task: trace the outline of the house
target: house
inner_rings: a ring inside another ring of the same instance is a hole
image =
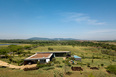
[[[47,63],[51,61],[53,59],[51,58],[58,57],[70,57],[70,53],[72,52],[68,51],[53,51],[55,52],[51,51],[49,52],[38,52],[31,56],[25,59],[24,60],[24,65],[29,64],[35,64],[39,61],[41,63]]]
[[[80,60],[81,62],[81,57],[80,57],[76,55],[72,56],[76,59],[74,60]]]

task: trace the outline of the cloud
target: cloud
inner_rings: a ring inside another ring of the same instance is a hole
[[[98,29],[94,30],[90,30],[85,32],[83,36],[82,34],[80,37],[80,39],[84,39],[88,40],[86,39],[91,40],[115,40],[116,38],[116,29]]]
[[[65,13],[64,16],[66,17],[64,21],[67,22],[74,21],[78,23],[83,23],[91,25],[102,25],[107,24],[105,22],[101,22],[95,19],[91,19],[91,17],[86,14],[82,13],[77,13],[74,12],[70,13]]]
[[[89,31],[87,32],[93,34],[102,33],[107,33],[116,32],[116,29],[104,29],[102,30],[97,30]]]

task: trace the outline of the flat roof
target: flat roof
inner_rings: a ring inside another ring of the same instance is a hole
[[[70,51],[49,51],[45,52],[37,52],[37,54],[44,53],[70,53]]]
[[[37,59],[50,58],[52,55],[52,53],[41,53],[37,54],[37,53],[33,55],[25,59],[25,60],[32,59]]]
[[[53,53],[70,53],[70,51],[50,51],[48,52],[38,52],[35,54],[25,59],[26,60],[30,60],[35,59],[33,60],[37,59],[41,59],[45,58],[43,59],[50,58],[51,57]]]

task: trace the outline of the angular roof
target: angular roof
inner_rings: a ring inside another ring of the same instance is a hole
[[[74,55],[74,58],[82,58],[76,55]]]

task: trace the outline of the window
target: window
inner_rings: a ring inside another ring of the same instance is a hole
[[[41,58],[40,63],[46,63],[46,59],[42,59]]]

